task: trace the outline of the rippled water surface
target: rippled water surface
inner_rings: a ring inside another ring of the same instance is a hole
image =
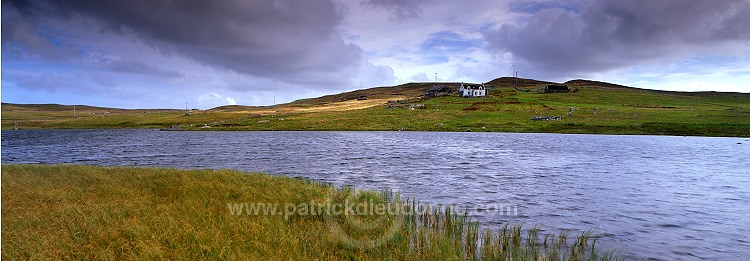
[[[548,232],[563,230],[591,231],[601,237],[596,246],[620,250],[627,258],[670,260],[750,260],[750,139],[732,138],[483,133],[369,132],[163,132],[152,130],[39,130],[39,131],[2,131],[2,163],[69,163],[99,165],[164,166],[183,168],[224,168],[265,172],[277,175],[300,176],[361,188],[392,188],[407,196],[431,203],[467,207],[484,226],[495,228],[507,222],[540,225]],[[480,211],[489,206],[517,206],[517,216],[499,211]]]

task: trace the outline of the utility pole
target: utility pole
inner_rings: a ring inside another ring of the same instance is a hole
[[[186,101],[185,106],[187,112],[188,110],[188,104]]]
[[[517,65],[512,65],[513,69],[514,84],[514,88],[517,88],[518,83],[518,79],[516,69],[515,70],[516,66]]]
[[[274,94],[273,99],[273,104],[275,107],[276,103],[276,97]]]
[[[435,73],[435,78],[434,82],[437,82],[437,73]]]
[[[73,106],[74,112],[74,118],[77,118],[76,110],[76,106],[75,105]]]

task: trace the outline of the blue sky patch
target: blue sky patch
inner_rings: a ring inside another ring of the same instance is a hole
[[[484,41],[477,39],[466,39],[455,33],[451,32],[439,32],[431,35],[429,39],[422,44],[422,51],[436,51],[459,52],[465,51],[469,49],[477,48],[482,47]]]
[[[562,9],[573,12],[579,12],[579,7],[575,3],[567,1],[544,1],[538,2],[520,1],[516,1],[510,5],[510,11],[518,13],[522,13],[533,14],[537,13],[541,10],[546,9]]]

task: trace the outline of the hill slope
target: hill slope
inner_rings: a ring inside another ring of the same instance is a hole
[[[473,131],[641,134],[724,136],[750,137],[750,94],[738,93],[698,92],[694,93],[648,90],[589,80],[573,80],[565,83],[576,91],[565,93],[539,93],[538,88],[552,82],[504,77],[485,83],[493,89],[490,97],[472,99],[450,96],[427,99],[419,97],[435,85],[444,85],[458,90],[459,82],[431,83],[411,83],[390,87],[379,87],[301,100],[274,106],[224,106],[204,111],[150,110],[126,110],[108,114],[80,113],[78,118],[72,118],[72,111],[66,111],[54,106],[45,111],[44,106],[3,104],[3,129],[12,128],[14,121],[19,121],[19,128],[162,128],[179,124],[183,130],[364,130]]]
[[[50,104],[22,104],[2,103],[2,107],[3,111],[46,111],[50,112],[55,111],[71,111],[75,108],[76,110],[83,111],[107,111],[122,110],[120,109],[108,108],[91,106],[83,105],[72,105]]]

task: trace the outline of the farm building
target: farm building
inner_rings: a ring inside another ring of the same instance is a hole
[[[441,85],[437,85],[428,90],[427,94],[425,95],[430,98],[431,98],[453,94],[455,92],[452,88],[445,86]]]
[[[563,85],[549,84],[544,87],[544,92],[547,93],[565,93],[570,91],[569,87],[567,85]]]
[[[489,88],[485,87],[484,84],[478,85],[466,85],[462,82],[459,91],[460,96],[465,97],[484,97],[489,95]]]

